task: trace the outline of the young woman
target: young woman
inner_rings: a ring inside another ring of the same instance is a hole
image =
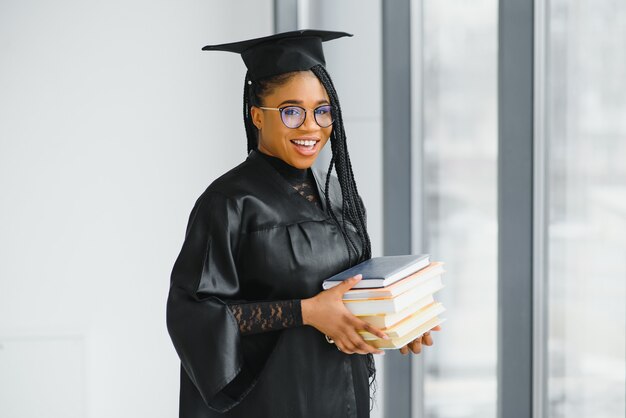
[[[360,280],[357,276],[329,290],[321,291],[323,280],[372,256],[366,225],[365,211],[354,180],[337,95],[325,67],[321,42],[350,35],[340,32],[306,30],[284,33],[241,42],[203,48],[241,53],[248,69],[244,91],[244,117],[248,146],[247,159],[214,181],[197,200],[191,212],[182,249],[173,268],[167,308],[167,326],[181,362],[180,417],[368,417],[370,409],[369,386],[375,375],[373,355],[383,352],[365,343],[356,331],[362,328],[385,339],[385,334],[352,315],[342,304],[342,295]],[[327,174],[311,167],[328,140],[333,154]],[[432,345],[429,334],[401,349],[419,352],[420,344]],[[330,174],[334,167],[338,176]]]

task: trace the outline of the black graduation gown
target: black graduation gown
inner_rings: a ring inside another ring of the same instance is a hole
[[[251,335],[240,335],[237,322],[226,303],[236,301],[303,299],[320,293],[324,279],[356,264],[355,250],[360,256],[362,249],[354,227],[348,223],[348,233],[357,247],[349,258],[348,242],[333,219],[298,193],[257,151],[252,151],[244,162],[215,180],[197,200],[191,212],[183,245],[172,271],[170,291],[167,304],[167,327],[181,361],[180,418],[237,417],[327,417],[369,417],[369,394],[366,356],[343,354],[314,327],[303,326]],[[338,180],[333,175],[330,185],[331,204],[336,215],[341,216],[341,195]],[[324,188],[326,173],[313,169],[322,204],[325,208]]]

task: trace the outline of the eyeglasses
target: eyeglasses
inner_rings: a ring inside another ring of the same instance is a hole
[[[305,108],[298,106],[289,106],[278,108],[263,107],[257,106],[261,109],[266,110],[276,110],[280,112],[281,120],[286,127],[293,129],[300,127],[304,122],[306,118],[306,114],[307,110]],[[323,128],[326,128],[333,124],[332,105],[321,105],[314,109],[313,110],[314,119],[319,126]]]

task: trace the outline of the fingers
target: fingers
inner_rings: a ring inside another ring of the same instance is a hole
[[[350,324],[343,331],[341,337],[334,339],[336,344],[341,350],[343,352],[347,354],[384,354],[384,351],[380,350],[366,342]]]
[[[421,353],[422,346],[421,342],[421,338],[419,338],[412,341],[412,342],[408,344],[409,349],[415,354],[417,354]]]
[[[336,343],[343,352],[349,354],[384,354],[385,352],[365,342],[365,341],[356,331],[352,330],[352,332],[348,332],[345,336],[340,342]]]
[[[373,346],[368,344],[363,340],[359,341],[346,340],[342,341],[336,341],[335,343],[340,350],[341,351],[347,354],[360,354],[364,355],[366,354],[370,354],[385,355],[384,351],[378,349]]]
[[[364,321],[353,315],[352,314],[353,322],[353,327],[357,330],[364,330],[382,339],[388,340],[389,336],[385,333],[376,327]],[[359,342],[363,342],[366,346],[375,350],[373,353],[376,354],[384,354],[384,352],[376,349],[372,346],[366,343],[361,335],[360,336],[358,332],[354,334],[358,339]]]
[[[341,347],[338,342],[337,344],[343,352],[350,354],[366,354],[370,353],[375,354],[384,354],[383,350],[378,350],[374,347],[366,343],[358,333],[354,333],[353,335],[350,335],[348,339],[341,342]],[[409,343],[400,349],[400,353],[404,355],[408,354],[409,351],[415,354],[420,354],[422,350],[422,345],[433,346],[433,340],[429,331]],[[362,321],[359,327],[381,338],[385,338],[386,334],[374,327]]]
[[[385,339],[389,339],[389,338],[384,332],[368,323],[355,317],[356,318],[355,323],[354,325],[356,329],[364,330],[380,338]]]
[[[426,333],[412,341],[405,346],[400,349],[400,352],[404,355],[408,354],[410,350],[415,354],[420,354],[422,350],[423,345],[429,346],[433,346],[433,340],[430,332],[426,332]],[[434,331],[438,329],[433,328]]]
[[[333,288],[342,295],[352,288],[354,286],[362,279],[362,276],[363,275],[359,274],[354,276],[343,281],[343,282]]]

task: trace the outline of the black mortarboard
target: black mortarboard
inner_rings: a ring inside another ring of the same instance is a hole
[[[202,48],[204,50],[213,50],[233,52],[241,54],[243,60],[249,72],[251,80],[255,80],[288,72],[308,70],[318,64],[325,65],[322,42],[353,35],[345,32],[317,30],[297,30],[238,42],[216,45],[209,45]]]

